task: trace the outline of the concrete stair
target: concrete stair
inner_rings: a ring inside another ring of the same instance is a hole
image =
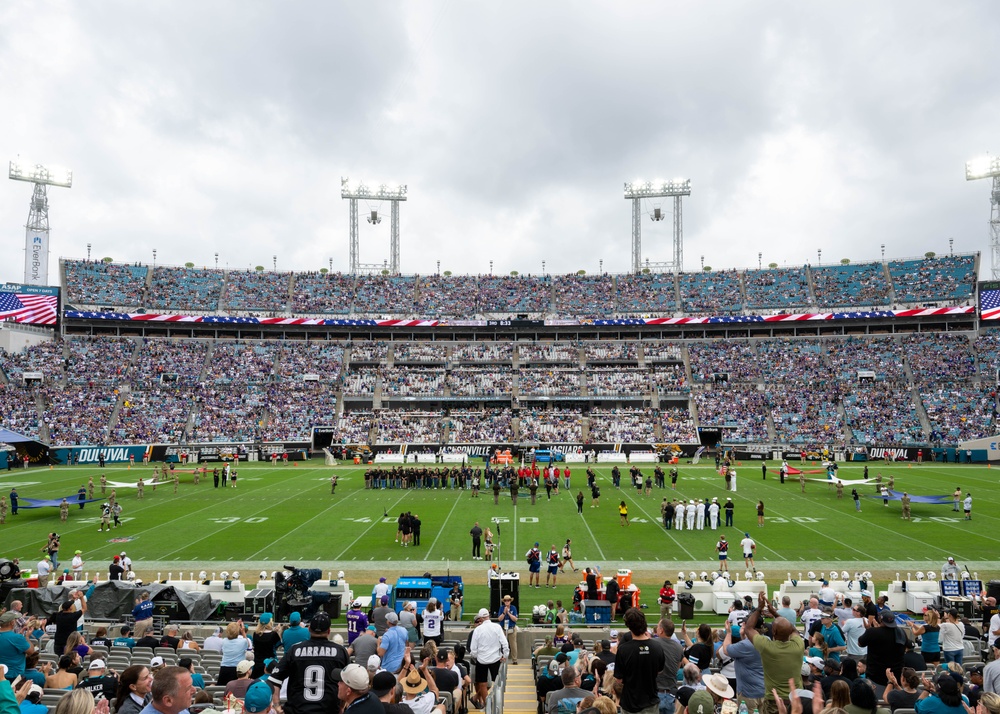
[[[504,714],[511,712],[521,712],[535,714],[537,710],[536,692],[531,663],[531,653],[527,652],[527,656],[519,657],[517,666],[508,662],[506,684],[504,692],[503,710]]]

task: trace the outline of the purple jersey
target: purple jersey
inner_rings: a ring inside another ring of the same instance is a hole
[[[367,628],[369,623],[366,615],[360,610],[349,610],[346,614],[348,637],[348,646]]]

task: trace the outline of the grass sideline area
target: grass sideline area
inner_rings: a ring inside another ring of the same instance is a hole
[[[527,584],[526,550],[537,540],[543,551],[572,537],[576,566],[600,565],[605,575],[627,566],[644,590],[643,600],[651,604],[664,577],[674,580],[679,570],[716,570],[715,544],[723,531],[734,545],[747,531],[758,543],[757,569],[765,573],[769,586],[777,587],[788,572],[871,569],[879,584],[908,569],[937,570],[949,554],[987,581],[1000,575],[994,533],[1000,520],[1000,493],[993,469],[984,466],[944,464],[869,464],[870,475],[894,476],[896,489],[919,495],[949,494],[958,486],[973,495],[973,519],[970,523],[950,506],[912,504],[913,521],[901,521],[898,501],[884,507],[873,485],[857,487],[864,496],[862,513],[856,513],[848,486],[841,501],[831,485],[809,481],[803,496],[797,478],[781,485],[775,473],[762,480],[759,462],[739,466],[736,493],[729,492],[711,464],[681,465],[677,490],[655,488],[649,497],[630,488],[614,489],[609,466],[597,468],[601,505],[591,509],[584,465],[573,466],[572,488],[547,501],[543,488],[534,507],[524,489],[515,508],[506,490],[495,507],[491,490],[473,500],[468,490],[364,490],[363,467],[329,467],[317,459],[286,465],[242,464],[237,488],[213,489],[211,474],[195,487],[189,468],[183,470],[176,495],[172,483],[148,484],[153,466],[110,465],[104,470],[109,482],[133,482],[146,475],[145,499],[137,500],[135,488],[118,488],[124,526],[99,534],[99,502],[80,509],[72,502],[77,490],[93,475],[98,498],[101,469],[88,465],[0,472],[0,494],[16,486],[21,498],[70,498],[69,522],[60,523],[58,508],[25,509],[1,526],[0,557],[20,557],[23,567],[34,569],[49,531],[62,534],[61,568],[67,567],[76,548],[84,551],[85,571],[106,573],[111,556],[126,549],[145,580],[172,572],[242,570],[244,581],[252,584],[260,570],[272,571],[285,564],[345,572],[356,593],[364,593],[378,577],[452,572],[463,576],[471,589],[469,605],[478,604],[488,562],[471,560],[470,527],[501,518],[497,559],[503,570],[516,570]],[[729,495],[736,505],[735,527],[716,531],[665,531],[660,523],[660,504],[663,497],[724,499]],[[405,548],[394,542],[399,512],[415,512],[422,521],[422,545]],[[560,574],[558,588],[523,592],[524,604],[560,598],[569,603],[577,575]],[[845,480],[862,478],[863,465],[843,465],[839,476]],[[628,504],[631,526],[620,527],[617,506],[622,499]],[[730,551],[731,570],[743,573],[743,563],[736,545]],[[756,527],[756,500],[765,501],[766,526]],[[584,514],[578,515],[574,496],[584,490]],[[330,475],[338,473],[337,495],[330,495]]]

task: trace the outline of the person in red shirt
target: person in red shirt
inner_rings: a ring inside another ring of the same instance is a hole
[[[565,467],[563,472],[565,489],[570,489],[571,478],[571,474],[569,466]]]
[[[672,608],[676,593],[669,580],[665,580],[662,588],[659,593],[659,599],[661,619],[671,619]]]

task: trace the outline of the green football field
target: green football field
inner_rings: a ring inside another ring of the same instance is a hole
[[[340,477],[336,495],[329,494],[332,469],[315,460],[292,466],[240,465],[238,488],[214,489],[210,476],[195,487],[190,473],[183,474],[176,495],[171,484],[147,485],[141,502],[133,488],[118,488],[125,525],[109,534],[98,532],[98,504],[71,507],[68,523],[60,523],[58,508],[24,509],[0,528],[0,557],[20,557],[23,566],[33,567],[50,530],[62,534],[61,560],[67,564],[76,548],[83,551],[88,571],[104,571],[112,555],[126,549],[144,577],[174,572],[275,569],[286,563],[304,567],[374,571],[390,576],[449,571],[464,574],[484,572],[488,564],[472,560],[469,532],[474,522],[499,524],[499,562],[503,569],[517,569],[526,577],[525,551],[537,540],[544,550],[572,538],[577,566],[600,565],[604,573],[627,566],[650,583],[684,570],[716,569],[715,544],[721,531],[664,531],[658,508],[664,495],[692,498],[733,497],[736,506],[735,527],[725,530],[728,540],[738,542],[746,530],[758,541],[757,567],[775,584],[789,571],[870,570],[884,574],[907,569],[937,569],[949,554],[985,579],[997,575],[996,535],[1000,521],[995,470],[980,466],[928,464],[869,467],[871,474],[895,475],[896,489],[922,495],[949,494],[958,486],[974,495],[973,520],[969,523],[949,506],[912,504],[913,521],[901,521],[898,501],[884,507],[871,485],[858,487],[865,496],[862,513],[856,513],[848,486],[842,501],[828,484],[808,482],[804,496],[796,479],[781,485],[774,474],[762,481],[759,464],[748,463],[739,468],[738,493],[726,493],[724,482],[711,465],[681,466],[677,491],[654,489],[651,497],[611,486],[610,468],[597,468],[602,495],[599,508],[591,508],[587,490],[583,517],[577,514],[574,494],[586,485],[583,466],[574,467],[573,490],[547,500],[542,489],[534,507],[523,489],[516,509],[505,491],[496,507],[490,491],[473,500],[467,490],[365,490],[362,468],[335,467]],[[22,498],[72,497],[90,475],[99,483],[100,469],[88,465],[0,473],[0,493],[16,486]],[[422,522],[422,545],[405,548],[394,542],[397,516],[404,510],[417,514]],[[132,482],[152,468],[113,465],[104,470],[110,482]],[[620,527],[617,506],[622,499],[628,504],[631,526]],[[766,526],[757,528],[755,510],[758,498],[765,502]],[[842,480],[861,478],[862,466],[841,467]],[[742,558],[736,557],[732,569],[743,572]]]

